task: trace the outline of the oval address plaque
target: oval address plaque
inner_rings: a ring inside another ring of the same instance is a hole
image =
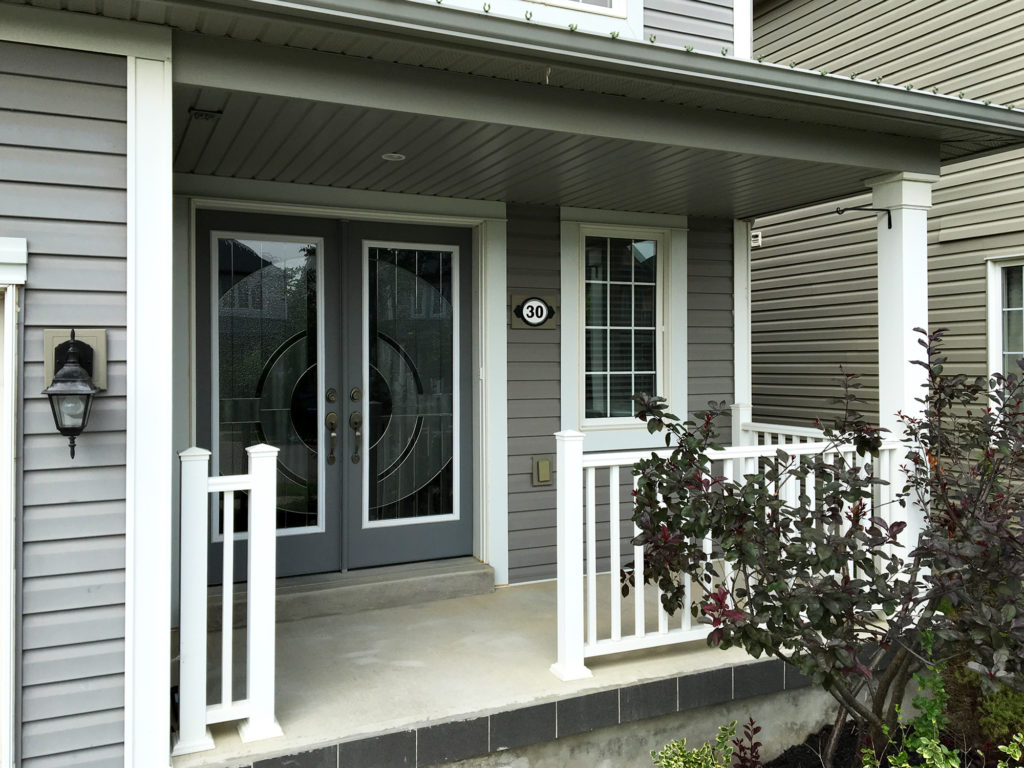
[[[555,313],[555,309],[546,301],[542,298],[538,297],[527,297],[514,310],[515,316],[520,319],[527,325],[533,327],[543,326]]]

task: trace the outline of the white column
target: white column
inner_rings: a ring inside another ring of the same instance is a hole
[[[584,666],[584,612],[582,459],[584,434],[566,429],[555,434],[557,449],[556,481],[557,485],[557,662],[549,667],[555,675],[565,681],[591,677],[592,673]]]
[[[731,444],[738,446],[752,443],[751,436],[743,434],[742,424],[752,421],[752,350],[750,276],[750,225],[748,221],[735,220],[733,224],[733,355],[734,359],[732,421]]]
[[[931,189],[938,176],[912,173],[903,173],[867,180],[872,191],[872,207],[888,209],[891,216],[891,229],[887,213],[879,213],[877,228],[878,260],[879,414],[879,425],[899,437],[902,431],[896,412],[917,415],[923,408],[915,399],[922,397],[927,377],[925,369],[911,362],[922,358],[923,349],[918,343],[920,336],[913,328],[928,329],[927,211],[931,206]],[[916,544],[923,520],[923,510],[911,504],[906,510],[908,527],[905,540],[910,548]],[[898,487],[902,487],[902,479],[895,477],[891,481]]]
[[[928,328],[927,211],[931,206],[931,186],[939,177],[925,174],[902,173],[871,179],[867,183],[872,190],[872,207],[888,209],[891,213],[892,229],[885,213],[879,213],[877,229],[878,269],[879,406],[879,425],[898,434],[897,411],[909,413],[920,409],[914,398],[921,397],[926,374],[922,367],[911,364],[923,356],[914,327]]]
[[[180,453],[181,469],[181,581],[180,592],[179,729],[172,754],[180,755],[214,748],[214,742],[206,723],[207,709],[206,690],[207,678],[207,562],[209,503],[208,476],[211,451],[193,447]]]
[[[239,737],[246,742],[283,735],[275,716],[275,661],[276,537],[276,463],[279,449],[265,444],[247,447],[248,470],[252,485],[249,514],[247,655],[247,681],[249,718],[238,726]]]

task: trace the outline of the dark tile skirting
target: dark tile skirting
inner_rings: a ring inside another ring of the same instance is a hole
[[[751,697],[806,687],[810,680],[776,659],[638,684],[505,711],[473,719],[454,721],[342,743],[319,749],[255,762],[251,768],[427,768],[493,752],[536,744],[616,725]]]

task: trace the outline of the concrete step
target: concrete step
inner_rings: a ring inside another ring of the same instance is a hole
[[[494,568],[471,557],[452,559],[406,564],[338,573],[329,573],[279,579],[276,596],[276,617],[278,623],[322,616],[341,615],[494,592]],[[215,632],[221,628],[221,587],[212,587],[209,598],[208,629]],[[245,625],[245,584],[237,584],[234,597],[233,626]]]

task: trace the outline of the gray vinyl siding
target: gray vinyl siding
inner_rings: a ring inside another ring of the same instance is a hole
[[[560,429],[560,328],[554,328],[523,330],[508,329],[509,543],[510,581],[514,583],[555,577],[556,500],[554,486],[533,488],[531,457],[536,454],[555,454],[554,433]],[[704,409],[709,401],[733,401],[732,358],[732,221],[691,219],[688,239],[689,409]],[[560,289],[560,225],[558,208],[509,205],[507,211],[508,295],[536,293],[558,297]],[[632,533],[627,510],[630,478],[624,476],[621,538],[625,563],[632,557],[625,545]],[[607,566],[607,524],[599,528],[598,566]],[[607,499],[607,492],[598,487],[598,499]],[[598,504],[599,521],[607,512]],[[728,424],[723,424],[725,440],[729,439]]]
[[[555,486],[532,487],[532,455],[556,453],[554,435],[560,428],[560,324],[560,322],[542,329],[508,329],[509,558],[511,583],[554,577],[555,549]],[[560,220],[558,207],[508,205],[507,210],[507,284],[509,295],[532,293],[557,297],[560,293]]]
[[[733,0],[644,0],[645,35],[649,40],[651,35],[655,35],[657,44],[678,47],[693,46],[694,50],[718,53],[725,46],[731,55],[734,51],[733,16]]]
[[[0,236],[26,237],[29,250],[28,274],[21,311],[23,408],[19,426],[21,451],[19,682],[20,753],[22,766],[118,766],[123,765],[126,352],[126,64],[124,58],[0,42]],[[108,329],[108,390],[96,398],[88,430],[80,439],[75,460],[70,460],[66,439],[56,433],[43,390],[43,328],[71,326]]]
[[[710,401],[732,404],[734,400],[733,375],[733,251],[731,220],[703,219],[690,217],[687,242],[688,264],[688,312],[688,413],[705,411]],[[728,444],[731,439],[730,425],[726,419],[719,426],[723,443]]]
[[[841,364],[862,375],[868,416],[877,417],[877,277],[874,214],[834,214],[834,207],[869,203],[866,195],[760,219],[754,225],[763,233],[764,247],[752,251],[754,416],[761,420],[802,424],[835,414],[836,378]],[[892,84],[1002,104],[1024,104],[1024,17],[1017,3],[977,0],[968,4],[894,0],[874,4],[841,6],[821,0],[758,3],[755,9],[755,54],[771,61]],[[1015,151],[946,166],[933,191],[933,207],[929,213],[929,325],[946,328],[949,365],[972,376],[986,374],[986,258],[1024,255],[1024,152]]]

